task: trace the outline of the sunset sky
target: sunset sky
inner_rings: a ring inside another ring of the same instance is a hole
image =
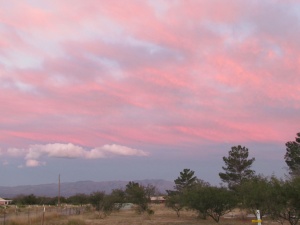
[[[259,173],[267,175],[275,174],[280,177],[287,173],[284,157],[286,141],[292,141],[300,130],[300,1],[295,0],[91,0],[0,0],[0,186],[52,183],[56,182],[60,173],[62,182],[89,180],[97,181],[155,179],[174,180],[185,167],[196,171],[197,177],[216,185],[221,182],[218,175],[224,165],[222,157],[227,155],[232,146],[241,145],[249,148],[250,156],[257,158],[252,167]]]

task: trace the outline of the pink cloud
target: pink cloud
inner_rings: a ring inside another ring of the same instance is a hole
[[[0,117],[0,140],[10,147],[16,142],[21,149],[31,144],[39,149],[36,157],[30,155],[29,160],[41,157],[41,152],[49,156],[66,156],[76,153],[86,155],[82,148],[74,149],[77,145],[91,147],[90,157],[100,157],[118,150],[118,154],[140,153],[133,148],[110,146],[107,151],[90,146],[102,146],[108,143],[123,143],[133,147],[137,142],[147,145],[180,147],[183,142],[195,145],[211,142],[215,143],[256,141],[261,142],[281,142],[297,132],[300,96],[299,65],[299,25],[291,3],[287,3],[286,10],[282,10],[282,3],[268,1],[260,4],[241,1],[228,1],[217,4],[211,1],[160,1],[150,4],[146,1],[119,2],[115,1],[87,1],[75,0],[72,4],[59,1],[44,1],[40,3],[17,2],[5,3],[0,18],[4,25],[0,27],[1,36],[0,41],[0,102],[1,106]],[[70,143],[75,146],[49,146],[57,150],[46,151],[46,143]],[[29,161],[28,165],[39,165],[37,161]],[[285,28],[293,22],[295,29]],[[42,142],[44,151],[39,150]]]
[[[45,165],[45,162],[41,162],[33,159],[30,159],[26,161],[26,166],[29,167],[35,167],[43,165]]]

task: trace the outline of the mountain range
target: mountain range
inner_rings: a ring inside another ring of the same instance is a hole
[[[99,182],[91,181],[80,181],[76,182],[66,182],[60,184],[60,196],[68,197],[80,193],[86,194],[90,194],[97,191],[103,191],[108,194],[114,189],[122,189],[124,190],[129,181],[103,181]],[[58,196],[58,183],[50,183],[52,184],[28,185],[10,187],[4,186],[0,186],[0,197],[5,198],[11,198],[15,197],[19,195],[28,195],[33,194],[37,196],[53,197]],[[163,194],[166,193],[166,190],[172,190],[174,186],[174,182],[158,179],[149,179],[145,180],[136,180],[134,181],[144,186],[151,185],[155,186],[158,192]]]

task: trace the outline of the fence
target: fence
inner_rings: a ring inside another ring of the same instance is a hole
[[[54,206],[40,206],[36,205],[21,207],[10,205],[11,206],[2,207],[0,210],[0,225],[8,225],[12,221],[20,221],[24,224],[28,224],[29,225],[40,222],[40,224],[44,225],[48,219],[57,217],[62,216],[68,216],[81,214],[86,211],[86,206],[81,206],[65,205],[60,207]]]

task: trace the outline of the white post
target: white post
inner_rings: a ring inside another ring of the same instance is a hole
[[[258,210],[256,210],[256,215],[258,222],[258,224],[256,225],[261,225],[261,224],[260,220],[261,222],[260,211]]]
[[[45,206],[43,205],[44,210],[43,208],[42,221],[42,225],[44,225],[45,215]]]

